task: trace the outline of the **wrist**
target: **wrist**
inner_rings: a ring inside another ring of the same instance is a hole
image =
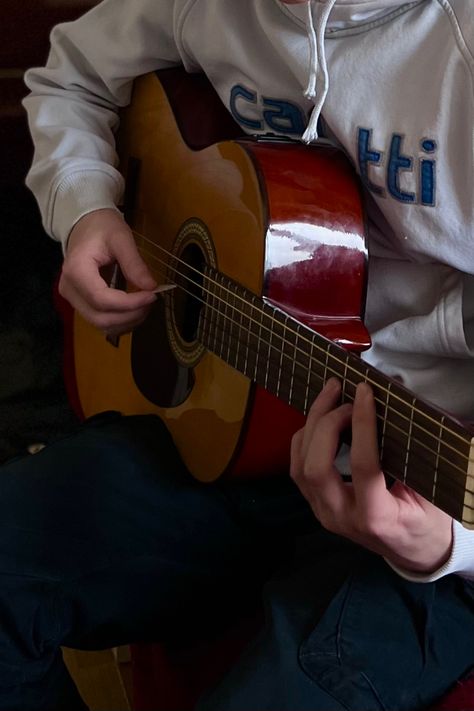
[[[106,238],[112,232],[123,229],[124,225],[123,214],[115,207],[107,207],[93,210],[81,216],[75,223],[70,231],[65,249],[68,254],[79,244],[89,239],[98,239]]]
[[[122,191],[122,180],[120,174],[116,177],[100,171],[76,173],[62,180],[60,184],[54,192],[54,207],[52,211],[48,230],[54,238],[62,243],[64,252],[69,240],[71,231],[81,218],[90,213],[103,209],[118,211],[116,206],[119,202]]]
[[[414,561],[408,557],[384,557],[384,559],[391,568],[399,575],[404,578],[413,582],[432,582],[454,571],[451,564],[456,546],[455,529],[456,522],[451,519],[449,529],[449,537],[443,536],[440,540],[443,544],[440,549],[440,542],[435,542],[432,555],[428,549],[422,560],[418,561]],[[427,549],[432,548],[428,544]]]

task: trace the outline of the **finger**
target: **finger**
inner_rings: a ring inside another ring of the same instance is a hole
[[[80,293],[69,284],[61,279],[59,286],[59,292],[85,319],[102,331],[107,332],[112,329],[122,332],[129,330],[143,321],[146,317],[152,305],[158,297],[155,295],[151,304],[146,304],[136,309],[109,310],[97,309],[82,297]]]
[[[148,310],[142,310],[134,313],[133,318],[116,322],[112,317],[105,327],[101,329],[108,336],[119,336],[128,333],[132,331],[144,322],[148,314]]]
[[[151,290],[157,287],[157,283],[146,263],[139,253],[133,238],[127,234],[121,239],[114,241],[114,255],[126,279],[141,290]]]
[[[320,419],[336,407],[339,400],[341,389],[341,383],[335,378],[330,378],[313,403],[309,411],[304,429],[304,433],[302,445],[305,452],[312,437],[313,431]]]
[[[382,510],[382,505],[389,494],[380,464],[377,436],[377,425],[375,404],[372,390],[369,385],[362,383],[357,386],[354,402],[352,421],[352,434],[351,459],[352,479],[355,497],[358,507],[369,516]]]
[[[350,494],[344,484],[334,463],[339,445],[340,434],[350,423],[352,405],[346,404],[330,412],[321,418],[315,428],[308,444],[304,460],[303,471],[296,478],[297,483],[305,497],[311,502],[313,509],[318,517],[325,526],[334,530],[334,526],[329,524],[331,517],[339,518],[347,504]]]
[[[98,313],[85,309],[78,309],[87,321],[103,332],[108,335],[119,335],[132,330],[146,319],[150,308],[140,309],[135,311],[118,313],[114,312]]]
[[[305,465],[306,475],[312,478],[315,483],[318,477],[324,475],[324,473],[334,469],[334,463],[340,444],[340,434],[347,428],[351,421],[352,406],[348,403],[333,410],[324,416],[320,418],[309,439],[306,445],[305,458],[304,457]]]
[[[304,428],[302,428],[294,433],[291,441],[290,460],[290,477],[295,480],[303,469],[304,462],[302,454],[302,447],[304,432]]]
[[[65,262],[60,283],[60,293],[71,302],[74,307],[80,310],[79,301],[87,306],[87,309],[97,313],[102,313],[114,311],[119,312],[131,311],[148,306],[156,301],[156,295],[151,291],[141,291],[127,292],[109,287],[99,273],[96,261],[92,257],[76,262],[72,268]]]

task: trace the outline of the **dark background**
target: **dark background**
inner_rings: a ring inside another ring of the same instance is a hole
[[[48,441],[69,431],[76,425],[76,419],[68,404],[62,378],[62,325],[53,304],[53,290],[62,260],[60,246],[44,234],[35,201],[24,185],[24,179],[31,160],[32,148],[21,100],[27,91],[23,82],[23,72],[29,67],[44,64],[48,53],[50,29],[59,22],[73,19],[94,4],[93,0],[2,0],[0,11],[0,462],[26,451],[30,444]]]

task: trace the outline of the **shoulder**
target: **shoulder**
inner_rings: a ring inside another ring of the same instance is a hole
[[[452,23],[454,32],[455,32],[462,48],[466,49],[470,54],[474,62],[474,15],[472,5],[472,0],[437,0],[446,11]]]

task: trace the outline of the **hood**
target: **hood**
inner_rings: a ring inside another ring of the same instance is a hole
[[[306,24],[310,49],[310,57],[308,75],[308,84],[304,93],[305,97],[313,101],[314,106],[309,123],[302,137],[304,143],[310,143],[318,137],[317,128],[318,121],[329,87],[329,79],[325,55],[325,37],[333,31],[356,28],[359,24],[375,21],[402,8],[406,9],[426,0],[414,0],[410,2],[403,2],[399,0],[308,0],[304,2],[293,4],[284,4],[284,9]]]

